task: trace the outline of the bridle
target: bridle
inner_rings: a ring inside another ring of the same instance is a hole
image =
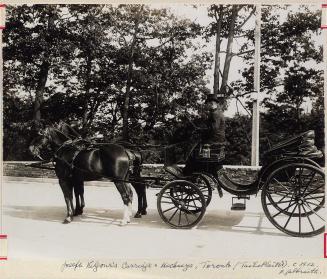
[[[45,161],[45,159],[40,155],[40,151],[42,147],[46,145],[47,144],[48,146],[50,141],[54,142],[50,132],[50,129],[52,129],[56,130],[61,133],[66,137],[69,139],[65,141],[57,148],[57,149],[53,154],[53,156],[47,161],[53,161],[56,157],[57,152],[64,146],[68,144],[67,143],[72,141],[72,139],[64,134],[59,130],[55,128],[46,127],[43,131],[39,131],[38,134],[43,137],[46,141],[46,143],[43,142],[44,140],[39,144],[37,145],[33,145],[33,149],[32,153],[36,156],[43,161]]]

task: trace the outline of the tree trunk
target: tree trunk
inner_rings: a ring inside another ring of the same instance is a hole
[[[141,13],[143,9],[143,5],[141,5],[141,7],[135,22],[134,32],[132,42],[129,51],[129,53],[128,57],[129,57],[128,67],[125,96],[123,110],[123,135],[122,135],[124,140],[128,140],[129,138],[128,118],[129,114],[130,94],[131,90],[132,80],[133,65],[134,59],[134,54],[135,48],[137,41],[137,37],[139,29],[139,24],[141,17]]]
[[[42,116],[41,115],[41,108],[43,101],[43,97],[45,89],[46,82],[47,82],[50,65],[49,58],[51,54],[50,51],[52,46],[52,43],[53,39],[51,36],[51,32],[55,27],[54,20],[54,16],[51,9],[48,12],[48,36],[46,40],[47,48],[49,51],[49,53],[46,54],[40,67],[40,71],[39,73],[37,86],[35,94],[35,98],[33,112],[33,119],[37,121],[40,121]]]
[[[239,8],[237,5],[233,5],[231,19],[229,27],[228,39],[227,43],[226,52],[226,56],[224,66],[220,91],[222,94],[226,94],[226,88],[228,80],[229,72],[230,68],[231,60],[233,56],[232,50],[232,46],[234,37],[235,25]]]
[[[90,78],[92,66],[92,59],[90,55],[88,55],[86,59],[86,70],[85,79],[86,77],[85,86],[85,92],[84,105],[84,109],[82,123],[82,129],[85,133],[86,132],[88,117],[88,101],[90,89]]]
[[[43,102],[43,97],[48,76],[49,70],[50,65],[46,58],[45,60],[44,58],[42,65],[41,65],[39,74],[37,88],[36,88],[34,105],[33,118],[34,120],[39,121],[41,120],[41,113],[40,109]]]
[[[129,137],[128,121],[129,111],[130,95],[132,79],[133,63],[133,56],[134,52],[132,49],[130,56],[128,68],[127,80],[126,85],[126,90],[124,103],[123,112],[123,139],[128,141]]]
[[[216,31],[216,43],[215,60],[214,75],[214,79],[213,94],[216,95],[219,93],[219,88],[220,68],[220,54],[221,48],[220,50],[221,42],[221,31],[223,12],[223,6],[221,5],[219,5],[219,9],[217,26]]]

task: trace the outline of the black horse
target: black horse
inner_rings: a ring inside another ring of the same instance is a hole
[[[55,127],[48,127],[41,131],[39,136],[33,140],[30,146],[30,150],[34,155],[43,160],[41,152],[45,150],[49,150],[55,167],[55,171],[58,178],[60,186],[63,192],[67,208],[67,215],[63,223],[69,223],[73,220],[73,216],[82,214],[85,205],[84,198],[84,181],[98,180],[103,177],[112,179],[122,198],[124,205],[124,212],[122,222],[122,226],[130,222],[130,217],[132,213],[131,207],[133,195],[130,185],[128,182],[129,179],[133,180],[132,184],[136,191],[139,201],[138,210],[135,217],[139,217],[146,214],[146,202],[145,186],[140,180],[141,159],[140,154],[130,151],[118,144],[92,144],[80,138],[74,129],[61,123]],[[73,198],[73,189],[75,194],[76,206],[74,211]],[[65,134],[67,127],[74,133]]]

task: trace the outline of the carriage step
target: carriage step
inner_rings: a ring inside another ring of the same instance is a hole
[[[240,211],[245,210],[246,208],[246,200],[250,198],[249,196],[239,196],[235,197],[232,197],[232,205],[231,210]],[[239,200],[243,200],[243,202],[235,202],[233,201],[236,199],[239,201]]]
[[[237,211],[241,211],[246,209],[246,207],[245,203],[234,203],[231,208],[231,210]]]

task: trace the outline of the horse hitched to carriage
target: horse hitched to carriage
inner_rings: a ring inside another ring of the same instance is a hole
[[[321,163],[323,156],[322,152],[317,149],[314,143],[315,133],[311,130],[283,141],[272,147],[264,155],[263,165],[256,175],[256,179],[252,183],[244,184],[238,183],[230,179],[222,166],[217,173],[217,165],[221,166],[223,156],[210,150],[210,146],[199,143],[193,145],[186,161],[186,169],[188,162],[196,162],[201,164],[201,168],[197,169],[197,164],[193,165],[192,171],[187,173],[175,164],[166,164],[164,169],[169,176],[142,176],[142,159],[141,152],[133,150],[133,145],[114,143],[94,143],[81,139],[77,132],[64,122],[59,126],[45,128],[31,144],[30,149],[34,155],[43,160],[42,149],[50,150],[51,156],[46,162],[52,162],[64,196],[67,208],[67,215],[63,223],[68,223],[73,220],[73,216],[82,214],[84,206],[84,181],[96,180],[102,177],[112,179],[120,194],[124,205],[122,224],[130,222],[133,193],[130,184],[134,187],[138,197],[138,208],[135,218],[146,214],[146,187],[150,185],[160,188],[157,198],[157,207],[159,215],[164,222],[173,228],[189,229],[197,225],[203,219],[206,209],[212,198],[212,192],[217,189],[219,196],[223,197],[223,190],[233,195],[231,210],[245,210],[245,200],[261,193],[261,201],[264,212],[269,221],[277,228],[288,235],[299,237],[309,237],[323,233],[325,228],[324,205],[325,174]],[[42,164],[35,163],[31,166],[43,168]],[[73,205],[73,190],[75,195],[76,206]]]

